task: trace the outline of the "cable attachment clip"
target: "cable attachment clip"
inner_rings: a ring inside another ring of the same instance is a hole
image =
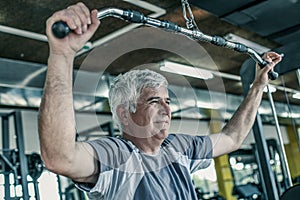
[[[190,30],[199,30],[195,21],[194,18],[191,8],[187,0],[182,0],[182,4],[183,16],[186,22],[186,27]],[[187,12],[188,10],[188,14]]]

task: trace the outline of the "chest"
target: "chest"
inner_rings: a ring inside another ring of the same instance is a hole
[[[142,199],[137,197],[143,196],[145,200],[146,199],[194,199],[195,195],[194,189],[189,171],[186,167],[181,165],[178,163],[172,163],[167,166],[159,170],[145,172],[144,176],[140,181],[137,187],[135,192],[134,199]]]

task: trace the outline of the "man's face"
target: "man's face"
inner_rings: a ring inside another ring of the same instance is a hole
[[[131,113],[131,119],[129,124],[132,133],[137,137],[150,137],[154,136],[160,139],[167,137],[170,124],[171,113],[169,105],[170,101],[167,88],[164,85],[156,89],[154,88],[144,88],[137,102],[137,107],[135,113]]]

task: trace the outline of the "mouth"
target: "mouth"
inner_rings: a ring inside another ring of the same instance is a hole
[[[164,128],[168,127],[169,121],[159,121],[155,123],[159,124],[159,127],[161,127],[161,129],[166,129]]]
[[[155,122],[158,123],[169,124],[169,121],[159,121]]]

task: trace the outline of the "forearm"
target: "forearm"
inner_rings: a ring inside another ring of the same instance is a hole
[[[252,88],[249,91],[243,102],[241,104],[238,109],[224,128],[223,127],[222,133],[223,133],[228,136],[232,139],[233,148],[238,149],[250,131],[253,125],[258,109],[260,105],[263,93],[263,85],[256,84],[254,83]]]
[[[70,153],[74,152],[75,144],[75,124],[72,93],[72,74],[73,56],[65,57],[57,55],[51,55],[48,60],[48,70],[44,88],[44,92],[39,111],[39,131],[41,150],[44,162],[49,168],[57,163],[68,162],[71,158]]]
[[[239,148],[242,143],[246,137],[253,125],[258,109],[260,105],[263,94],[264,87],[268,84],[269,80],[268,76],[268,72],[273,69],[275,65],[281,61],[281,56],[274,52],[267,52],[263,57],[270,63],[261,69],[260,66],[256,65],[256,77],[251,88],[248,93],[244,100],[239,107],[225,127],[222,130],[219,134],[211,134],[210,138],[213,144],[213,158],[233,151]]]

